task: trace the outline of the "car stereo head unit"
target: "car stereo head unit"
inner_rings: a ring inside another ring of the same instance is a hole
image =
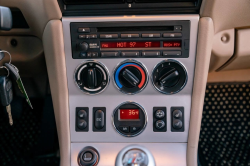
[[[153,22],[114,22],[92,23],[71,23],[71,34],[72,54],[74,59],[109,58],[125,58],[129,57],[144,58],[185,58],[189,57],[190,24],[190,21],[155,21]]]

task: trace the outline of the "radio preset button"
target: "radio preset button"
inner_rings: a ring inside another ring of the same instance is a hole
[[[160,56],[161,54],[161,52],[157,51],[151,51],[149,52],[142,52],[142,56]]]
[[[139,56],[141,54],[138,52],[122,52],[121,55],[124,56]]]
[[[81,33],[86,33],[90,32],[90,28],[78,28],[78,32]]]
[[[101,34],[100,37],[101,38],[109,39],[112,38],[113,39],[118,38],[118,34]]]
[[[164,51],[163,54],[163,56],[181,56],[181,51]]]
[[[101,57],[115,57],[119,56],[119,52],[101,52]]]
[[[79,54],[80,58],[86,58],[87,54],[84,52],[80,52],[80,56]]]
[[[139,38],[139,34],[121,34],[121,38]]]
[[[91,58],[92,57],[92,53],[90,52],[87,53],[87,58]]]
[[[86,35],[86,39],[93,39],[97,38],[97,35],[96,34],[92,34],[90,35]]]
[[[93,58],[98,57],[98,52],[92,52],[91,54]]]
[[[86,35],[79,35],[79,39],[83,39],[86,38]]]
[[[164,33],[163,36],[165,38],[169,38],[182,37],[182,33]]]
[[[142,34],[142,38],[160,38],[161,34],[160,36],[160,33],[155,33],[157,34],[153,33],[155,34]]]

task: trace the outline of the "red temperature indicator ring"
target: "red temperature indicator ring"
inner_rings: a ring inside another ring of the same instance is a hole
[[[140,112],[139,109],[119,109],[119,114],[118,114],[120,122],[121,121],[139,121],[140,119],[140,115],[139,117]]]
[[[163,43],[163,47],[181,47],[181,41],[164,41]]]

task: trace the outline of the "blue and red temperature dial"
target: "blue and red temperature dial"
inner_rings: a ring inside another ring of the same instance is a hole
[[[140,63],[136,61],[132,60],[127,60],[123,62],[116,68],[114,75],[114,80],[116,85],[121,92],[128,94],[134,94],[139,92],[143,90],[145,87],[148,81],[148,75],[146,71],[146,68]]]

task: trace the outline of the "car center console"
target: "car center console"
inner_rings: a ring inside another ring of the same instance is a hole
[[[71,166],[93,166],[97,165],[106,166],[116,165],[120,166],[155,166],[186,166],[186,155],[190,116],[192,91],[193,85],[199,15],[159,15],[137,16],[112,16],[106,17],[100,16],[92,17],[88,16],[80,17],[62,17],[63,26],[69,96],[71,155]]]

